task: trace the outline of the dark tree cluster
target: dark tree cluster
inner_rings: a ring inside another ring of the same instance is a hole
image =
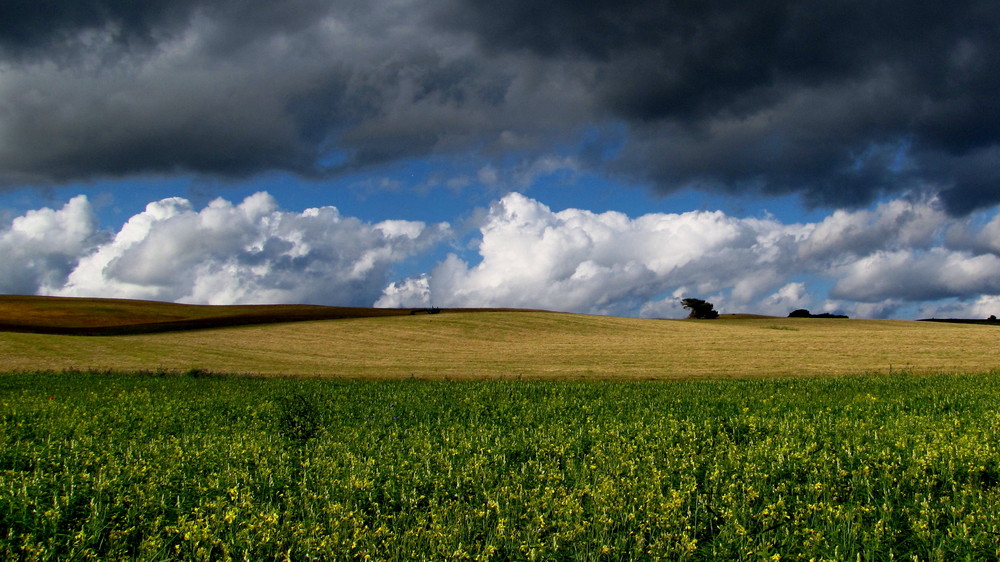
[[[845,319],[849,317],[845,315],[838,315],[829,313],[813,314],[805,309],[798,309],[788,314],[788,318],[822,318]]]
[[[682,306],[690,311],[688,318],[695,319],[714,319],[720,315],[714,308],[713,304],[704,300],[695,298],[685,298],[681,300]]]

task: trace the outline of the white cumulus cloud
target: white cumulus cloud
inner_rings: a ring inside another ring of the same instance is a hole
[[[991,210],[960,218],[949,217],[934,199],[898,199],[855,211],[840,210],[817,222],[787,223],[772,218],[739,218],[719,212],[652,213],[638,216],[573,208],[556,211],[524,194],[510,193],[476,215],[472,251],[458,253],[466,238],[446,225],[392,219],[374,223],[343,215],[332,205],[293,212],[282,210],[271,195],[261,192],[235,203],[220,198],[199,209],[186,199],[175,197],[151,202],[116,231],[99,231],[94,210],[85,196],[74,197],[59,209],[30,210],[0,226],[0,293],[137,298],[209,304],[294,303],[397,307],[518,307],[628,316],[673,317],[685,315],[678,302],[681,297],[707,298],[721,311],[784,315],[797,308],[859,316],[982,317],[1000,313],[1000,218]],[[411,271],[419,258],[426,267],[410,278],[397,274],[403,262]],[[450,247],[456,251],[433,262],[427,258]]]
[[[404,283],[388,287],[381,302],[402,302],[426,295],[435,305],[452,307],[471,306],[534,307],[602,314],[637,314],[641,308],[685,286],[693,293],[717,292],[750,278],[767,279],[754,287],[746,287],[741,294],[747,299],[782,285],[782,278],[771,273],[772,262],[782,254],[773,250],[787,238],[795,238],[802,227],[782,225],[770,220],[732,218],[720,212],[692,212],[680,214],[649,214],[634,219],[617,212],[595,213],[577,208],[556,212],[539,202],[515,193],[504,197],[491,208],[481,228],[480,262],[472,266],[453,254],[437,265],[423,284]]]
[[[979,313],[986,295],[1000,294],[1000,258],[990,245],[999,222],[949,218],[935,199],[888,201],[866,210],[837,211],[820,222],[788,224],[769,218],[736,218],[721,212],[654,213],[633,218],[618,212],[596,213],[580,209],[553,210],[537,201],[513,192],[494,204],[481,221],[478,262],[451,254],[424,277],[389,284],[378,303],[390,306],[431,304],[448,307],[530,307],[599,314],[654,316],[684,315],[676,301],[685,295],[707,298],[728,311],[784,315],[797,308],[811,307],[824,312],[846,312],[862,316],[886,316],[912,303],[958,298],[967,314]]]
[[[91,250],[100,241],[100,235],[97,231],[97,220],[90,203],[86,197],[81,195],[73,198],[58,210],[47,208],[33,210],[13,219],[9,227],[0,231],[0,253],[3,257],[3,266],[0,270],[0,292],[21,294],[54,289],[62,286],[81,255]]]
[[[60,283],[36,283],[34,291],[61,296],[100,296],[214,304],[259,303],[315,303],[339,305],[371,305],[390,278],[392,266],[429,248],[450,232],[447,224],[427,225],[420,222],[394,221],[372,224],[341,215],[335,207],[310,208],[300,213],[281,211],[273,197],[262,191],[237,204],[218,198],[199,211],[183,198],[170,198],[149,203],[144,211],[132,217],[112,238],[83,252],[74,245],[65,261],[75,261]],[[28,219],[15,219],[15,228]]]

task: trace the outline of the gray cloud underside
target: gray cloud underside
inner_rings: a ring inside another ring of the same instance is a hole
[[[989,0],[945,2],[656,2],[622,1],[563,2],[452,0],[371,2],[193,0],[136,2],[109,0],[32,2],[21,0],[0,5],[0,178],[6,185],[39,184],[143,173],[193,172],[239,177],[276,169],[315,177],[360,169],[413,157],[475,153],[485,159],[512,151],[528,160],[580,141],[580,131],[625,126],[626,143],[613,153],[581,142],[578,157],[593,169],[651,185],[664,193],[687,187],[731,192],[771,194],[799,193],[809,205],[861,205],[882,194],[918,188],[937,191],[949,212],[962,214],[1000,201],[1000,106],[994,100],[1000,89],[1000,4]]]

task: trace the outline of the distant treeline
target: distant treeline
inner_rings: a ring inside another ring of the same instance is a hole
[[[792,312],[787,316],[790,318],[815,318],[838,319],[845,319],[850,318],[847,316],[828,313],[814,314],[805,309],[799,309]]]
[[[936,319],[938,318],[922,319],[918,321],[933,322],[953,323],[972,324],[1000,325],[1000,321],[994,315],[986,319],[962,319],[958,318]]]

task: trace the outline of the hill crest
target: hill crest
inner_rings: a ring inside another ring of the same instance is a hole
[[[0,331],[57,335],[108,336],[142,334],[309,321],[401,316],[425,313],[467,311],[492,311],[508,309],[451,309],[349,307],[314,305],[199,305],[127,299],[0,295]]]

